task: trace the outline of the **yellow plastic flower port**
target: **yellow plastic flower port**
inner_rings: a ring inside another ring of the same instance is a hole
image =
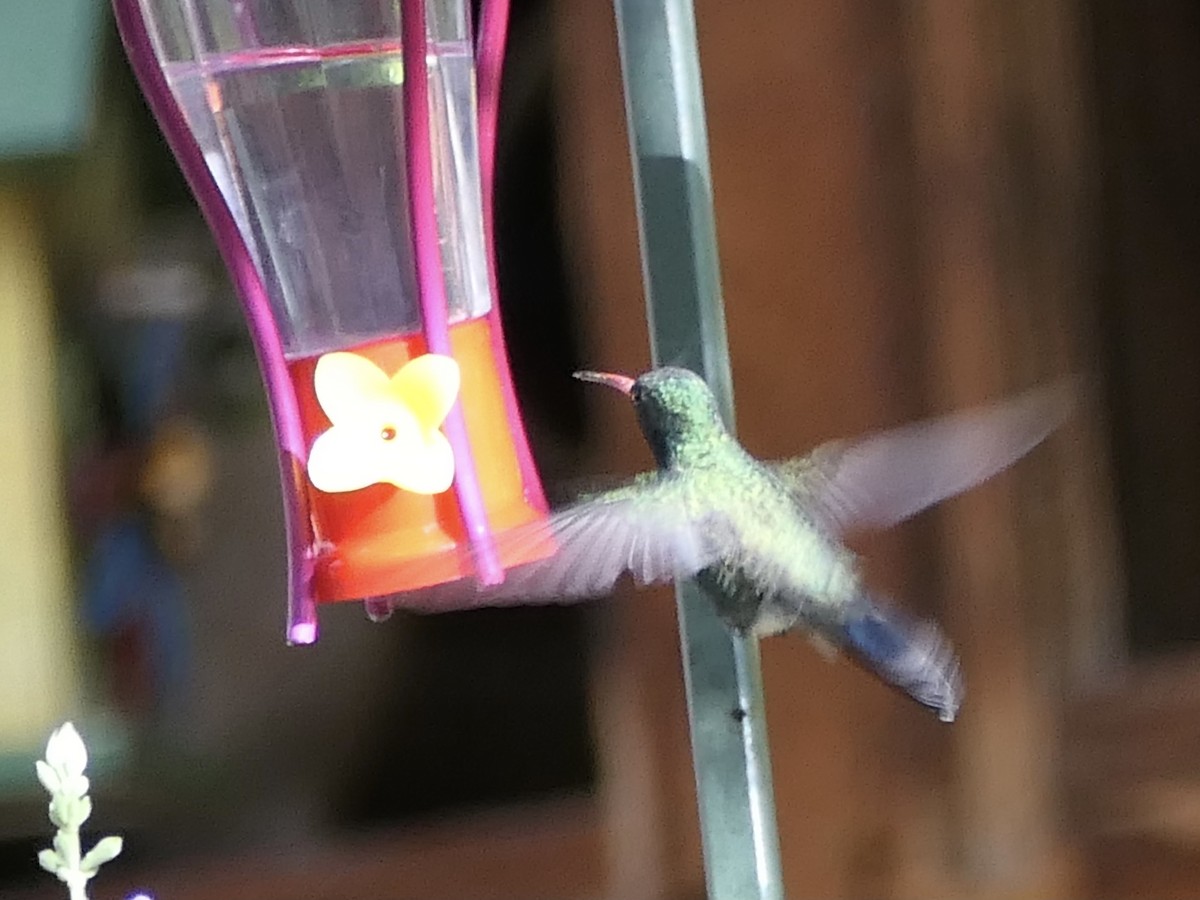
[[[309,455],[308,472],[312,484],[321,491],[331,493],[355,491],[377,483],[389,483],[411,492],[428,496],[449,490],[454,478],[454,458],[450,443],[439,429],[458,396],[461,379],[459,364],[451,357],[430,353],[412,359],[391,377],[366,358],[350,352],[333,352],[320,357],[314,370],[314,387],[318,402],[333,426],[316,438]]]

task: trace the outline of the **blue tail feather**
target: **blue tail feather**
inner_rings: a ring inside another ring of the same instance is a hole
[[[882,606],[867,597],[851,605],[842,621],[842,635],[845,647],[861,665],[917,702],[935,711],[943,722],[953,721],[961,704],[963,688],[960,666],[950,645],[936,626],[911,620],[895,610]]]

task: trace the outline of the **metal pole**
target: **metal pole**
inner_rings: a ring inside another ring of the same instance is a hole
[[[719,275],[706,130],[692,0],[614,0],[636,190],[648,314],[654,363],[682,365],[701,373],[714,389],[728,424],[733,424],[731,380]],[[678,585],[677,596],[708,893],[710,900],[778,900],[783,896],[757,640],[733,636],[717,618],[712,602],[691,583]]]

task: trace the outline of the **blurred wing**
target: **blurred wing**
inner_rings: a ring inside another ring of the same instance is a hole
[[[806,504],[820,512],[829,526],[841,534],[852,530],[888,528],[947,498],[971,489],[1016,462],[1058,427],[1071,411],[1075,391],[1072,382],[1065,382],[1032,391],[1005,402],[875,434],[853,442],[842,442],[821,446],[809,457],[776,463],[773,470]]]
[[[510,570],[504,584],[480,589],[480,604],[549,600],[568,600],[599,596],[609,593],[619,578],[627,571],[639,585],[688,578],[720,558],[723,543],[711,522],[690,514],[684,486],[676,476],[655,474],[644,476],[628,486],[589,497],[553,514],[546,520],[501,536],[499,546],[503,557],[512,558],[553,548],[551,556]]]
[[[735,549],[731,529],[722,527],[722,517],[690,514],[686,484],[675,476],[656,473],[641,476],[626,486],[585,497],[541,521],[511,529],[496,537],[495,546],[503,560],[537,559],[508,569],[503,584],[486,585],[457,581],[370,599],[366,604],[369,618],[385,620],[395,609],[436,612],[485,606],[575,602],[609,593],[623,573],[629,572],[637,583],[646,584],[688,578]],[[464,559],[463,566],[469,569],[478,563]]]

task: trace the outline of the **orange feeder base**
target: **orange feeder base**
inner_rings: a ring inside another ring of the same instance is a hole
[[[459,506],[453,488],[437,495],[420,495],[383,483],[344,493],[324,493],[308,483],[307,496],[315,560],[313,590],[318,601],[327,602],[380,597],[458,580],[474,574]],[[491,529],[494,535],[535,520],[546,514],[526,495],[493,356],[489,321],[479,318],[450,326],[452,353],[462,372],[459,398]],[[320,354],[288,361],[308,446],[331,426],[314,393],[314,373]],[[397,337],[345,349],[369,360],[390,376],[412,359],[428,352],[423,334]],[[546,556],[551,548],[535,548],[520,558],[501,558],[506,568]]]

